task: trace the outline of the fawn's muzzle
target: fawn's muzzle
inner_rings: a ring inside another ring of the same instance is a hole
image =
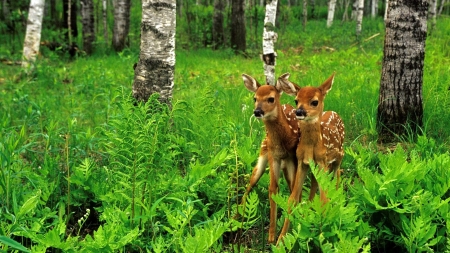
[[[302,119],[305,118],[307,113],[306,110],[302,109],[304,108],[300,108],[296,110],[296,115],[298,119]]]
[[[255,117],[259,118],[263,117],[264,113],[262,110],[263,109],[257,108],[254,110],[254,113]]]

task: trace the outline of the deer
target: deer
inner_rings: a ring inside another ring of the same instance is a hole
[[[280,172],[282,171],[287,182],[290,192],[294,191],[294,180],[297,168],[297,163],[296,152],[300,135],[294,107],[288,104],[281,105],[280,100],[282,92],[278,82],[275,86],[267,84],[262,86],[255,78],[245,74],[242,75],[245,87],[250,91],[254,93],[254,102],[255,108],[253,114],[256,118],[262,120],[265,126],[266,136],[262,142],[260,152],[257,163],[252,172],[249,184],[243,198],[243,203],[245,203],[245,198],[258,181],[266,169],[268,162],[270,179],[269,188],[270,214],[268,241],[271,244],[275,242],[276,232],[277,206],[271,195],[278,193]]]
[[[332,173],[337,177],[337,183],[336,188],[338,187],[340,175],[340,167],[344,154],[343,145],[345,134],[343,121],[337,113],[333,111],[323,111],[324,107],[324,100],[326,96],[331,89],[333,84],[335,72],[322,84],[318,87],[301,87],[296,84],[289,81],[290,73],[285,73],[279,77],[277,82],[283,91],[287,94],[295,97],[296,108],[295,113],[301,135],[296,151],[297,165],[296,175],[294,181],[294,186],[288,201],[289,205],[288,212],[290,214],[292,206],[300,202],[302,197],[302,190],[305,179],[310,169],[310,161],[314,161],[314,164],[318,165],[319,169]],[[278,238],[277,245],[283,239],[289,228],[290,220],[286,218],[281,232]],[[323,206],[328,202],[326,195],[327,191],[319,186],[320,198]],[[310,201],[312,199],[310,194]]]

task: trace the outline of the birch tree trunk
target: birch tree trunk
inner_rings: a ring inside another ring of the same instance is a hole
[[[127,42],[126,40],[129,32],[130,18],[130,8],[131,0],[114,0],[113,5],[114,3],[114,20],[113,35],[113,39],[112,43],[114,50],[119,52],[123,50],[127,46]]]
[[[436,26],[436,22],[437,8],[437,0],[430,0],[430,8],[429,17],[427,18],[431,19],[431,24],[430,35],[433,32]]]
[[[232,7],[231,14],[232,18],[231,23],[231,48],[237,52],[244,52],[246,49],[246,34],[245,17],[244,0],[232,0]]]
[[[379,0],[371,0],[371,17],[374,18],[376,17],[376,2]]]
[[[106,43],[109,41],[108,37],[108,33],[107,16],[107,0],[102,0],[102,5],[103,23],[104,35],[104,39]]]
[[[336,0],[329,0],[328,11],[327,26],[328,28],[331,27],[331,26],[333,22],[335,10],[336,2]]]
[[[362,28],[363,11],[364,9],[364,0],[358,0],[357,10],[356,15],[356,36],[359,40],[361,34]]]
[[[418,133],[422,127],[423,109],[422,94],[423,72],[425,53],[425,44],[427,32],[427,11],[428,5],[426,0],[391,0],[389,4],[388,17],[386,24],[386,32],[384,46],[384,52],[377,118],[377,127],[379,135],[379,141],[383,143],[393,141],[394,136],[404,136],[408,133]]]
[[[142,0],[142,15],[141,34],[140,53],[139,60],[135,68],[135,75],[133,85],[133,97],[139,101],[147,101],[152,94],[157,93],[161,94],[159,100],[171,106],[172,92],[174,84],[175,54],[175,39],[176,17],[176,0]]]
[[[389,0],[386,0],[385,9],[384,20],[386,23],[388,15],[389,4]]]
[[[442,13],[444,5],[445,7],[446,0],[442,0],[440,4],[440,6],[438,14],[440,16]]]
[[[276,53],[274,47],[274,45],[277,39],[277,33],[274,31],[276,18],[277,6],[277,0],[268,0],[266,6],[263,35],[263,52],[262,59],[264,63],[264,73],[266,77],[266,83],[271,85],[275,85],[275,77]]]
[[[95,39],[94,23],[93,2],[92,0],[80,0],[81,8],[82,25],[83,37],[83,49],[88,55],[92,54],[93,50],[93,43]]]
[[[24,41],[23,56],[22,67],[26,69],[27,71],[30,70],[30,64],[35,62],[37,53],[38,54],[39,50],[41,34],[43,16],[44,14],[45,0],[31,0],[29,10],[25,37]]]

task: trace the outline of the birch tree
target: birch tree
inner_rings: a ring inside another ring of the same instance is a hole
[[[93,43],[95,39],[94,20],[93,5],[93,1],[91,0],[80,0],[81,10],[82,23],[83,39],[83,49],[88,55],[92,54],[93,50]]]
[[[431,19],[431,24],[430,35],[432,31],[434,31],[436,25],[437,7],[437,0],[430,0],[430,8],[429,17],[427,18]]]
[[[386,22],[387,18],[388,8],[389,4],[389,0],[386,0],[385,7],[384,21]]]
[[[107,0],[102,0],[102,16],[103,22],[104,36],[105,42],[107,42],[109,41],[108,37],[108,33],[107,16]]]
[[[29,8],[28,18],[27,22],[26,33],[24,41],[23,56],[22,67],[29,70],[30,64],[35,62],[37,53],[38,55],[40,45],[41,33],[43,16],[44,14],[45,0],[31,0]]]
[[[335,10],[336,2],[336,0],[329,0],[328,6],[328,10],[327,27],[330,28],[333,22]]]
[[[161,102],[171,105],[172,93],[174,82],[175,56],[175,39],[176,17],[176,0],[142,0],[142,7],[141,39],[139,60],[135,68],[135,75],[133,85],[133,97],[139,101],[147,101],[150,96],[155,93],[159,93]]]
[[[361,34],[362,28],[362,23],[364,8],[364,0],[356,0],[358,1],[357,5],[356,18],[356,36],[359,40]]]
[[[265,14],[263,36],[263,52],[262,59],[264,63],[264,73],[266,77],[266,83],[271,85],[275,85],[275,77],[276,53],[274,47],[274,45],[277,39],[277,34],[274,30],[275,26],[277,7],[277,0],[268,0],[266,4],[266,9]]]
[[[423,109],[422,94],[423,72],[425,53],[425,44],[427,32],[427,11],[428,7],[427,0],[390,0],[386,28],[384,47],[384,51],[377,117],[377,126],[380,142],[391,142],[394,136],[403,136],[410,132],[416,133],[422,128]]]
[[[123,50],[127,44],[126,39],[128,35],[129,31],[130,21],[130,10],[131,0],[113,0],[114,8],[114,18],[113,37],[113,41],[112,43],[114,50],[119,51]]]

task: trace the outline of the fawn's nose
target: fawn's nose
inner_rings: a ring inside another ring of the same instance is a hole
[[[256,108],[254,111],[254,113],[255,117],[259,118],[263,116],[264,114],[264,113],[261,108]]]
[[[296,116],[299,117],[306,117],[306,110],[302,109],[304,108],[300,108],[296,110]]]

